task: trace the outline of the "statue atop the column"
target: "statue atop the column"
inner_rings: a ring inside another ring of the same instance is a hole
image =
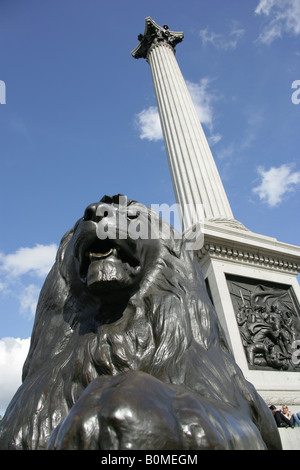
[[[157,450],[220,449],[281,449],[280,439],[273,416],[252,385],[247,382],[236,364],[225,340],[214,309],[208,297],[199,266],[174,229],[155,212],[141,204],[119,196],[106,196],[99,202],[88,206],[84,215],[62,239],[54,265],[42,288],[38,304],[29,353],[23,368],[23,382],[11,402],[1,423],[0,449],[153,449]]]

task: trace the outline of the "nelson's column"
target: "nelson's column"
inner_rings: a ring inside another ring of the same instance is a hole
[[[253,233],[234,217],[214,160],[191,98],[175,57],[175,46],[183,40],[184,33],[171,31],[167,25],[161,27],[147,16],[144,34],[138,36],[140,43],[131,53],[134,58],[145,58],[150,66],[176,200],[184,212],[186,207],[192,207],[192,212],[184,214],[185,223],[184,227],[187,231],[192,223],[201,222],[203,229],[201,243],[195,244],[195,253],[202,268],[208,290],[237,361],[247,379],[252,382],[268,404],[279,404],[300,405],[300,292],[297,276],[300,271],[300,247],[280,242],[274,238]],[[196,208],[203,205],[203,220],[195,220]]]

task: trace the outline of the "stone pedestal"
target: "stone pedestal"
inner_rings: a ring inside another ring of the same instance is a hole
[[[245,376],[256,388],[268,404],[288,403],[300,405],[300,322],[300,290],[297,276],[300,271],[300,248],[280,242],[274,238],[253,233],[237,222],[221,221],[204,223],[204,246],[195,253],[199,260],[206,282],[208,290],[232,349],[236,361],[241,368]]]
[[[295,429],[287,428],[282,428],[284,429],[279,429],[280,439],[281,437],[282,446],[283,450],[300,450],[300,428],[293,428]],[[298,411],[298,408],[297,410],[294,411]]]

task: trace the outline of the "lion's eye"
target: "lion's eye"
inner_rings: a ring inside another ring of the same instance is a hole
[[[85,221],[92,220],[93,220],[94,216],[94,213],[95,211],[89,207],[85,210],[85,212],[83,218]]]
[[[127,213],[127,217],[129,220],[133,220],[139,217],[140,216],[140,212],[138,211],[134,212],[129,212]]]

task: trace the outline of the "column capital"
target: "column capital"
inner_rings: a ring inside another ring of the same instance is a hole
[[[134,58],[147,58],[147,55],[152,45],[161,43],[165,43],[171,46],[175,52],[175,46],[184,39],[184,32],[178,32],[170,31],[167,25],[161,27],[154,22],[150,16],[145,19],[145,33],[138,36],[140,43],[131,53]]]

